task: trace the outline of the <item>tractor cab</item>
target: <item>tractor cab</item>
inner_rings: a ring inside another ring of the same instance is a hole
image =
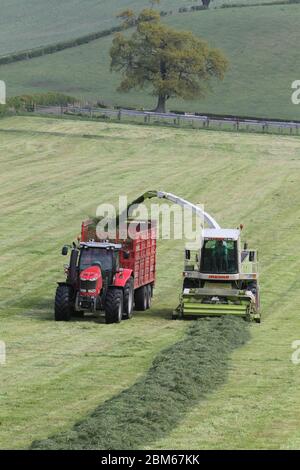
[[[79,278],[80,297],[93,296],[99,296],[102,289],[106,290],[109,285],[113,283],[114,274],[119,270],[119,251],[122,245],[103,242],[89,242],[87,243],[81,243],[79,249],[80,253],[78,266]]]
[[[119,252],[122,246],[121,244],[105,242],[99,242],[89,241],[91,242],[81,243],[77,246],[73,246],[71,253],[69,266],[67,268],[67,281],[77,293],[75,301],[76,309],[81,310],[95,311],[97,304],[105,297],[108,287],[113,284],[114,276],[119,269]],[[68,250],[64,247],[61,254],[66,255]]]
[[[119,250],[121,249],[121,245],[117,244],[102,242],[90,242],[86,243],[81,243],[79,248],[80,254],[78,267],[80,272],[84,271],[84,270],[97,265],[100,267],[102,272],[109,272],[113,273],[118,269],[119,265]]]
[[[92,310],[96,309],[95,301],[91,302],[90,298],[101,300],[100,294],[105,294],[108,288],[113,282],[114,275],[119,270],[119,250],[121,249],[121,245],[112,243],[102,242],[89,242],[85,243],[81,243],[79,247],[79,260],[78,264],[79,284],[79,294],[77,301],[79,307],[90,309],[92,304]]]

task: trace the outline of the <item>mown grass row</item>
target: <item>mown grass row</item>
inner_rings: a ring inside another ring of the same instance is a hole
[[[189,409],[208,394],[225,381],[229,366],[230,355],[233,349],[242,345],[249,339],[248,323],[240,319],[229,317],[222,318],[200,319],[191,324],[184,339],[161,352],[154,361],[146,376],[124,391],[101,405],[82,421],[77,423],[72,430],[50,437],[46,440],[32,442],[32,449],[102,449],[114,450],[133,449],[147,445],[170,432]]]

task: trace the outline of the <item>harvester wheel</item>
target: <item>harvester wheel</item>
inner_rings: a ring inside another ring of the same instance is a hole
[[[124,289],[123,316],[123,318],[128,319],[132,318],[133,314],[133,310],[134,292],[134,285],[133,280],[132,278],[127,281],[127,282]]]
[[[120,323],[122,319],[123,313],[123,290],[114,288],[108,290],[106,297],[105,306],[105,319],[107,324],[116,323]]]
[[[147,308],[147,300],[148,294],[147,296],[148,291],[147,286],[142,286],[135,291],[135,309],[139,311],[145,311]]]
[[[74,310],[73,304],[71,300],[72,298],[72,290],[70,286],[66,285],[59,285],[56,290],[55,303],[55,321],[68,321],[70,320]]]

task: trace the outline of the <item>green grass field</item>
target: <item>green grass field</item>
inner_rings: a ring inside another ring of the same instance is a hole
[[[53,320],[53,299],[56,281],[63,279],[63,261],[59,248],[78,234],[81,220],[93,213],[100,202],[116,202],[119,194],[127,194],[130,199],[149,189],[162,189],[205,204],[206,209],[226,228],[245,223],[244,240],[260,251],[263,323],[251,326],[251,341],[234,352],[227,382],[202,401],[187,410],[184,417],[172,432],[157,441],[141,443],[140,447],[163,448],[300,448],[300,397],[300,368],[291,362],[291,342],[300,338],[300,292],[298,247],[300,242],[300,139],[295,137],[254,135],[39,118],[12,117],[0,120],[1,175],[0,180],[0,245],[1,322],[0,337],[7,344],[7,364],[0,367],[0,448],[27,448],[31,442],[68,429],[94,409],[132,385],[145,374],[161,350],[184,338],[189,322],[170,321],[171,310],[177,305],[183,260],[183,242],[159,242],[157,285],[152,309],[118,325],[106,325],[92,319],[57,324]]]
[[[148,5],[147,0],[126,0],[126,2],[119,0],[85,0],[84,2],[77,0],[70,0],[66,1],[56,0],[28,0],[22,4],[17,0],[0,0],[1,15],[0,24],[0,55],[6,54],[70,39],[96,31],[109,28],[113,25],[117,23],[115,16],[119,11],[127,7],[134,8],[138,8],[142,5]],[[169,0],[162,1],[168,6],[172,3],[186,3],[186,0],[172,2]]]
[[[296,46],[299,28],[298,19],[300,12],[300,5],[273,6],[210,10],[210,11],[172,15],[164,20],[179,29],[189,29],[205,38],[209,43],[222,49],[230,60],[230,68],[223,83],[213,83],[213,90],[205,100],[182,101],[178,100],[170,100],[168,104],[169,109],[178,109],[208,113],[232,114],[272,118],[300,119],[300,108],[291,102],[291,83],[298,78],[298,65],[299,52]],[[0,78],[6,81],[9,96],[53,90],[74,95],[81,99],[102,100],[109,104],[118,104],[124,106],[138,106],[152,109],[156,100],[146,92],[132,92],[125,94],[115,92],[121,78],[116,74],[111,74],[109,70],[109,53],[112,37],[106,37],[85,45],[39,58],[0,67]]]
[[[84,0],[84,2],[77,0],[27,0],[23,2],[16,0],[0,0],[1,15],[0,20],[0,56],[18,51],[50,44],[65,40],[72,39],[93,32],[109,28],[117,23],[115,15],[126,8],[131,8],[135,10],[150,6],[150,0]],[[158,9],[176,12],[179,7],[195,5],[195,0],[162,0]],[[258,3],[265,0],[214,0],[212,7],[230,3]]]

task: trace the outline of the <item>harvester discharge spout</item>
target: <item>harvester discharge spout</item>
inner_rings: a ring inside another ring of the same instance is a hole
[[[169,201],[182,207],[189,208],[192,212],[200,217],[202,217],[209,227],[216,229],[220,229],[219,225],[212,216],[204,211],[201,206],[197,205],[186,200],[171,193],[166,192],[162,191],[153,190],[149,190],[140,196],[130,203],[127,207],[127,215],[129,210],[133,206],[143,203],[145,200],[150,199],[155,197],[161,199],[165,199]]]

